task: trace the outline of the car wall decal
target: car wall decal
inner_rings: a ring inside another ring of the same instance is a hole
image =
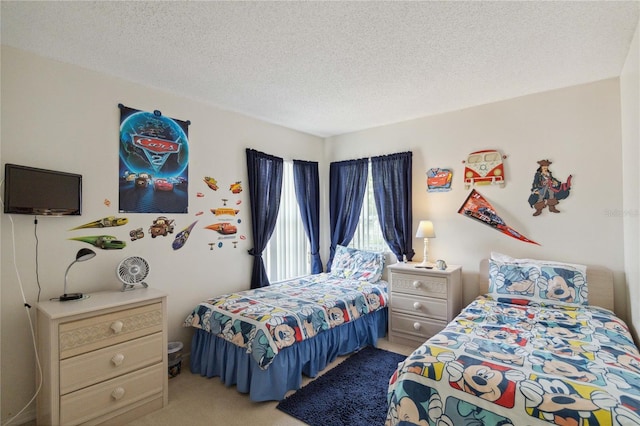
[[[96,220],[70,229],[71,230],[75,230],[89,228],[96,228],[113,227],[122,226],[128,223],[128,218],[122,217],[109,216],[101,219]]]
[[[144,238],[144,234],[145,235],[142,227],[138,227],[140,228],[136,228],[130,231],[129,234],[131,241],[135,241],[139,239]]]
[[[436,168],[432,168],[427,171],[427,192],[443,192],[451,190],[452,175],[452,171],[449,169]]]
[[[218,190],[217,180],[211,177],[207,176],[206,175],[203,179],[203,180],[205,183],[211,190],[216,191]]]
[[[176,236],[172,244],[172,248],[175,250],[181,249],[186,243],[190,235],[192,230],[198,221],[194,221],[193,223],[179,232]]]
[[[155,238],[159,236],[163,236],[165,237],[169,234],[173,234],[175,225],[173,219],[170,219],[165,216],[158,216],[153,222],[148,231],[152,238]]]
[[[99,235],[95,236],[88,236],[68,238],[71,240],[79,241],[87,243],[104,250],[118,249],[122,249],[126,246],[126,242],[115,237],[110,235]]]
[[[241,181],[236,181],[236,182],[230,185],[230,189],[229,189],[233,194],[237,194],[241,193],[243,189],[242,188]]]
[[[216,231],[222,235],[233,235],[237,233],[237,227],[229,222],[220,222],[212,224],[205,226],[205,229]]]

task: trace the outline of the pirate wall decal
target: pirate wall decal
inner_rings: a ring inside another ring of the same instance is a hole
[[[560,200],[567,198],[570,192],[572,175],[569,175],[565,183],[560,182],[558,179],[554,178],[552,172],[548,169],[552,162],[546,159],[537,162],[539,166],[534,175],[530,196],[528,201],[531,207],[535,209],[533,216],[539,216],[546,206],[551,213],[561,213],[556,207]]]

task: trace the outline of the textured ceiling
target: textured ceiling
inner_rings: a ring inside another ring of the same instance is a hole
[[[640,2],[560,2],[556,1],[512,2],[308,2],[147,2],[133,1],[33,2],[1,0],[1,40],[4,44],[164,90],[308,133],[325,137],[529,94],[619,76],[639,17]]]

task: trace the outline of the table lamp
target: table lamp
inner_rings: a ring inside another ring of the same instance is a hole
[[[428,238],[435,238],[435,234],[432,222],[427,220],[422,220],[419,224],[416,235],[416,238],[424,238],[424,248],[423,259],[422,263],[416,266],[422,267],[426,267],[429,265],[428,258]]]
[[[64,301],[75,300],[83,298],[83,293],[67,293],[67,279],[69,270],[74,263],[85,261],[92,258],[97,254],[92,250],[87,248],[83,248],[78,251],[76,255],[76,259],[68,266],[65,273],[64,284],[64,294],[59,297],[59,301]]]

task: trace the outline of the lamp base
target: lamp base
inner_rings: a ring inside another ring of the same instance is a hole
[[[429,262],[423,261],[423,262],[416,265],[413,267],[418,268],[433,269],[433,264],[432,264]]]
[[[65,293],[59,297],[59,301],[66,301],[82,299],[83,298],[83,294],[81,293]]]

